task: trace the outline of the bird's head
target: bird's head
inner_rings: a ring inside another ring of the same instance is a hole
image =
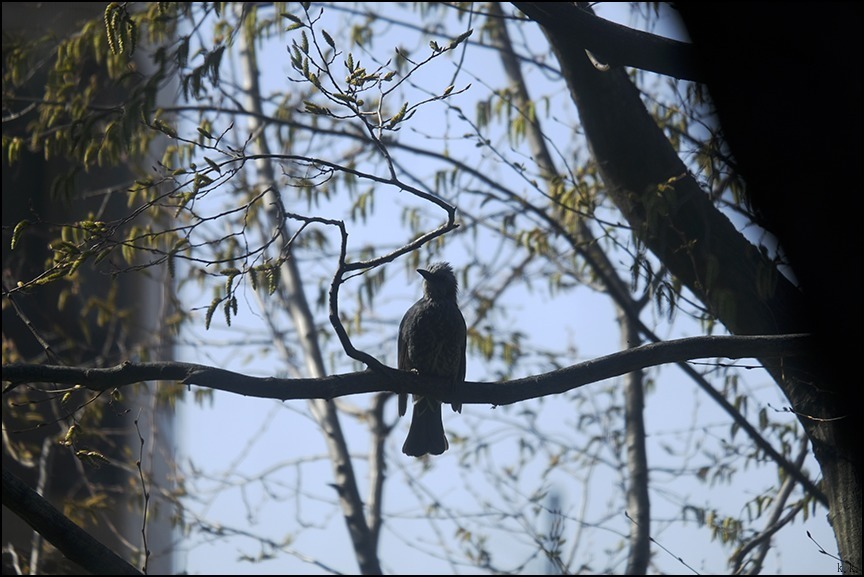
[[[438,262],[431,265],[425,269],[417,269],[417,271],[424,279],[424,294],[431,299],[435,300],[442,299],[456,299],[457,287],[457,280],[450,263]]]

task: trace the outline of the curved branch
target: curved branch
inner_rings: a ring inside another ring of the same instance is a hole
[[[367,260],[348,262],[347,253],[347,245],[348,235],[343,222],[318,218],[304,218],[305,220],[316,221],[335,226],[340,230],[340,249],[339,266],[331,282],[329,294],[329,320],[346,354],[350,357],[365,364],[369,369],[379,372],[387,368],[371,355],[354,347],[348,334],[341,321],[339,314],[339,287],[346,282],[345,275],[350,272],[361,270],[371,269],[392,261],[403,255],[416,250],[432,240],[449,232],[459,227],[455,220],[455,212],[448,212],[448,220],[437,228],[423,234],[407,244],[387,254]],[[295,218],[302,218],[295,215],[290,215]]]

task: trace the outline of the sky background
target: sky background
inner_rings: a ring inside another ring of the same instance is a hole
[[[222,526],[229,536],[194,534],[184,540],[178,568],[192,574],[303,574],[357,573],[357,565],[343,520],[333,503],[330,466],[321,434],[308,413],[306,401],[278,402],[216,392],[211,403],[182,402],[180,413],[180,465],[195,468],[188,480],[194,488],[186,504],[197,517]],[[722,443],[729,431],[729,419],[675,366],[647,370],[652,383],[645,410],[652,488],[652,533],[656,567],[673,574],[726,573],[728,551],[694,522],[680,524],[680,503],[685,497],[697,505],[721,507],[731,515],[738,515],[747,502],[775,480],[765,478],[772,467],[741,467],[731,484],[708,484],[680,477],[681,459],[668,460],[671,453],[689,454],[694,467],[700,459],[699,443]],[[454,565],[437,556],[439,539],[451,543],[450,554],[462,551],[451,524],[416,518],[423,513],[417,496],[434,487],[444,510],[476,512],[485,500],[499,507],[530,507],[532,484],[514,483],[505,496],[491,494],[470,476],[471,465],[456,443],[426,471],[420,461],[404,457],[399,450],[409,425],[404,418],[388,440],[389,464],[384,510],[391,520],[384,524],[379,551],[385,572],[402,574],[473,573],[469,565]],[[571,365],[621,350],[619,327],[608,298],[585,286],[566,294],[567,307],[537,279],[535,290],[508,293],[498,322],[531,335],[534,346],[570,350]],[[607,412],[617,380],[592,384],[562,402],[554,397],[496,409],[481,405],[466,405],[461,416],[445,410],[445,428],[450,436],[499,440],[500,464],[519,463],[523,480],[539,478],[544,462],[520,461],[517,441],[504,425],[525,426],[520,413],[531,410],[538,415],[532,426],[555,439],[567,439],[585,415],[600,421],[597,429],[612,437],[624,430]],[[622,503],[621,476],[611,465],[591,471],[564,469],[545,486],[558,497],[565,517],[566,550],[581,533],[576,559],[605,568],[607,548],[627,537],[629,526]],[[266,342],[264,320],[251,311],[238,318],[230,329],[217,322],[204,334],[201,321],[185,335],[186,344],[177,349],[177,360],[207,364],[258,376],[282,375],[285,369]],[[806,524],[798,521],[781,531],[765,563],[765,573],[836,574],[837,562],[821,553],[805,531],[830,552],[837,548],[823,508],[817,508]],[[421,294],[421,277],[399,263],[391,267],[381,301],[366,322],[392,328],[392,339],[363,340],[364,349],[394,367],[398,319]],[[452,101],[467,111],[474,111],[473,100],[489,96],[486,85],[499,86],[499,64],[493,51],[471,48],[455,83],[457,89],[471,83],[472,89]],[[358,247],[365,241],[395,244],[403,237],[393,233],[409,200],[385,192],[376,198],[375,215],[365,226],[351,226],[351,242]],[[787,404],[761,369],[743,372],[739,389],[750,394],[750,422],[761,407],[772,411],[772,419],[783,420],[780,409]],[[261,52],[263,90],[285,89],[288,66],[284,39],[270,42]],[[441,109],[430,105],[418,113],[398,137],[424,146],[441,128]],[[515,565],[532,547],[502,521],[500,534],[491,533],[489,546],[503,566],[509,556]],[[681,314],[671,323],[649,311],[642,318],[665,339],[704,334],[704,329]],[[353,452],[363,495],[368,434],[362,423],[346,417],[342,423]],[[569,139],[567,128],[577,123],[575,111],[562,105],[546,125],[563,143]],[[344,13],[327,9],[321,23],[341,48],[345,42]],[[457,269],[465,265],[470,242],[455,235],[444,251]],[[445,60],[416,80],[436,89],[435,73],[446,83],[454,73],[453,63]],[[631,22],[625,3],[599,4],[599,15],[627,24]],[[467,380],[495,380],[494,369],[472,357]],[[494,163],[468,143],[453,152],[482,167]],[[312,278],[332,276],[334,261],[304,262]],[[466,24],[446,21],[436,40],[442,45],[463,30]],[[344,219],[348,206],[338,199],[320,209],[324,216]],[[491,243],[485,257],[506,265],[514,256]],[[558,99],[567,97],[564,86],[543,86],[538,79],[531,87]],[[211,297],[188,288],[184,294],[192,307],[208,303]],[[341,292],[345,308],[350,310],[355,285],[346,284]],[[245,337],[248,347],[216,347],[214,342],[234,340]],[[256,536],[279,543],[281,550],[260,550]],[[255,294],[241,293],[242,309],[256,309]],[[626,547],[614,556],[616,572],[625,571]],[[544,43],[534,25],[520,27],[520,32]],[[390,27],[393,47],[406,41],[398,27]],[[543,559],[528,563],[524,573],[543,572]],[[373,5],[386,14],[402,14],[388,2]],[[358,369],[353,364],[337,360],[338,373]],[[811,456],[805,464],[812,477],[819,471]],[[365,407],[366,398],[348,398],[343,401]],[[663,26],[654,32],[678,35],[675,28]],[[252,564],[248,559],[271,553],[275,556]],[[389,37],[376,39],[379,53]],[[415,547],[428,552],[419,562]],[[395,421],[395,402],[386,407]],[[323,329],[329,330],[325,315],[319,315]]]

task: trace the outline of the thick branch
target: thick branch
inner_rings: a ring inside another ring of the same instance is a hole
[[[253,397],[287,400],[310,399],[328,399],[355,394],[380,392],[413,393],[435,397],[449,403],[505,405],[553,394],[561,394],[588,384],[658,365],[705,358],[761,358],[780,359],[805,354],[813,347],[810,335],[773,335],[769,336],[704,336],[647,344],[547,373],[504,382],[466,382],[456,389],[443,387],[438,379],[398,370],[379,364],[372,370],[315,378],[282,379],[269,377],[255,377],[208,366],[175,362],[149,363],[125,363],[112,368],[98,369],[58,366],[13,364],[2,367],[2,380],[11,384],[3,392],[25,383],[52,383],[79,386],[95,391],[103,391],[149,380],[170,380]],[[767,443],[757,442],[761,437],[754,435],[758,445],[821,502],[825,502],[825,495]],[[742,427],[751,428],[747,420],[736,420]],[[811,415],[817,418],[832,418],[839,415]]]
[[[382,365],[380,372],[365,371],[314,378],[300,378],[290,379],[250,376],[209,366],[177,362],[135,363],[127,362],[111,368],[88,368],[42,365],[11,364],[2,366],[2,380],[11,384],[3,392],[24,383],[50,383],[76,385],[95,391],[103,391],[145,381],[170,380],[253,397],[287,400],[308,399],[330,399],[348,395],[377,392],[412,393],[436,397],[447,403],[455,401],[471,404],[507,405],[534,398],[567,392],[585,385],[653,366],[701,358],[776,358],[796,356],[807,352],[813,344],[810,335],[772,335],[768,336],[700,336],[649,344],[619,352],[551,372],[503,382],[466,382],[457,389],[443,390],[438,379],[397,370]],[[820,417],[834,417],[838,415],[816,415]]]
[[[800,317],[805,305],[800,291],[776,270],[775,264],[752,245],[714,205],[691,175],[640,99],[639,92],[621,68],[599,73],[585,56],[581,40],[560,23],[582,9],[566,3],[533,3],[519,6],[542,25],[559,60],[608,193],[641,241],[664,263],[671,273],[685,284],[731,332],[738,334],[773,334],[809,332]]]
[[[143,575],[143,573],[124,560],[65,516],[50,503],[5,468],[2,473],[2,504],[21,518],[56,547],[64,556],[94,574],[107,575]]]
[[[602,63],[615,66],[629,66],[685,80],[704,82],[704,74],[699,65],[696,51],[693,45],[644,32],[614,23],[583,10],[569,10],[561,12],[560,24]],[[538,22],[538,11],[542,10],[538,5],[547,3],[525,2],[510,3]]]

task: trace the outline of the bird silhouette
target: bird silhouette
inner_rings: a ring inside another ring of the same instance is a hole
[[[398,369],[416,372],[421,375],[446,378],[452,387],[464,382],[466,370],[466,324],[457,302],[457,280],[450,264],[441,262],[416,271],[423,277],[423,296],[407,310],[400,324],[398,340]],[[441,402],[433,398],[413,395],[413,413],[409,432],[402,449],[406,455],[420,457],[426,454],[440,455],[449,448],[442,421]],[[404,415],[407,409],[407,394],[399,394],[399,416]],[[462,403],[450,403],[454,411],[461,412]]]

